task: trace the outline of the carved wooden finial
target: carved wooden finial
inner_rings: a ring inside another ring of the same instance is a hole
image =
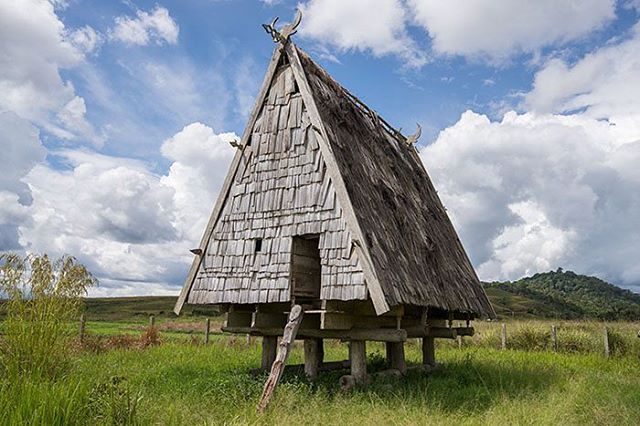
[[[407,137],[406,138],[405,143],[406,141],[407,145],[412,145],[416,143],[420,137],[421,135],[421,127],[418,123],[417,125],[417,129],[415,133],[414,134]]]
[[[300,9],[296,9],[296,15],[293,22],[285,25],[279,30],[276,28],[276,24],[279,18],[277,17],[269,24],[264,24],[262,25],[266,32],[271,35],[274,42],[278,43],[286,44],[291,36],[297,32],[297,28],[301,21],[302,17],[302,13]]]

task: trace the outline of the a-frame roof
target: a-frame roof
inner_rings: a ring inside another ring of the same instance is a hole
[[[290,64],[318,139],[322,153],[344,212],[346,221],[361,259],[369,292],[377,313],[382,314],[392,306],[402,304],[420,306],[480,316],[496,316],[413,145],[407,144],[404,137],[392,129],[371,110],[352,96],[291,42],[277,45],[250,119],[200,245],[200,254],[196,256],[174,311],[179,312],[189,293],[214,226],[219,216],[247,140],[279,62],[284,60]]]

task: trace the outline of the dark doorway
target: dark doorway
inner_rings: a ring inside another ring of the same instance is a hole
[[[292,295],[296,302],[307,300],[319,300],[320,296],[321,274],[321,270],[319,244],[319,235],[306,235],[293,237],[292,245],[291,270],[291,283]]]

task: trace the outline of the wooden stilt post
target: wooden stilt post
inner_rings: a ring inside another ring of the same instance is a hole
[[[433,337],[424,337],[422,340],[423,364],[432,367],[436,367],[435,352],[435,342]]]
[[[259,413],[264,413],[284,370],[285,365],[292,347],[299,327],[303,317],[303,311],[301,305],[294,305],[289,315],[288,322],[284,329],[283,335],[276,358],[271,368],[271,372],[265,384],[262,395],[257,408]]]
[[[350,341],[349,352],[350,359],[351,363],[351,375],[355,380],[358,384],[366,382],[367,375],[366,366],[366,345],[365,341]]]
[[[319,367],[322,367],[324,364],[324,339],[317,339],[318,345],[318,353]]]
[[[402,374],[406,374],[406,367],[404,346],[404,342],[387,342],[386,344],[387,360],[390,368],[397,370]]]
[[[210,325],[210,320],[208,317],[205,322],[205,328],[204,343],[207,344],[209,343]]]
[[[311,380],[315,380],[318,375],[318,370],[322,363],[320,354],[322,345],[322,339],[304,339],[304,370],[307,377]]]
[[[551,328],[551,334],[552,348],[554,352],[557,352],[558,350],[557,334],[557,330],[556,325],[552,325]]]
[[[262,339],[262,353],[261,368],[264,370],[270,370],[274,362],[276,357],[277,347],[277,336],[264,336]]]
[[[84,341],[85,335],[86,317],[84,313],[82,315],[81,313],[79,328],[79,339],[82,344]]]

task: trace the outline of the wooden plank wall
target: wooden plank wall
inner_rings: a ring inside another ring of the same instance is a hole
[[[282,65],[277,71],[265,102],[256,122],[248,146],[244,149],[243,158],[219,221],[215,226],[206,253],[189,296],[189,303],[264,303],[290,301],[290,272],[292,235],[318,234],[321,260],[321,298],[337,300],[364,300],[368,296],[363,274],[339,205],[318,146],[317,131],[313,129],[289,65]],[[256,252],[256,239],[261,239],[261,250]]]

